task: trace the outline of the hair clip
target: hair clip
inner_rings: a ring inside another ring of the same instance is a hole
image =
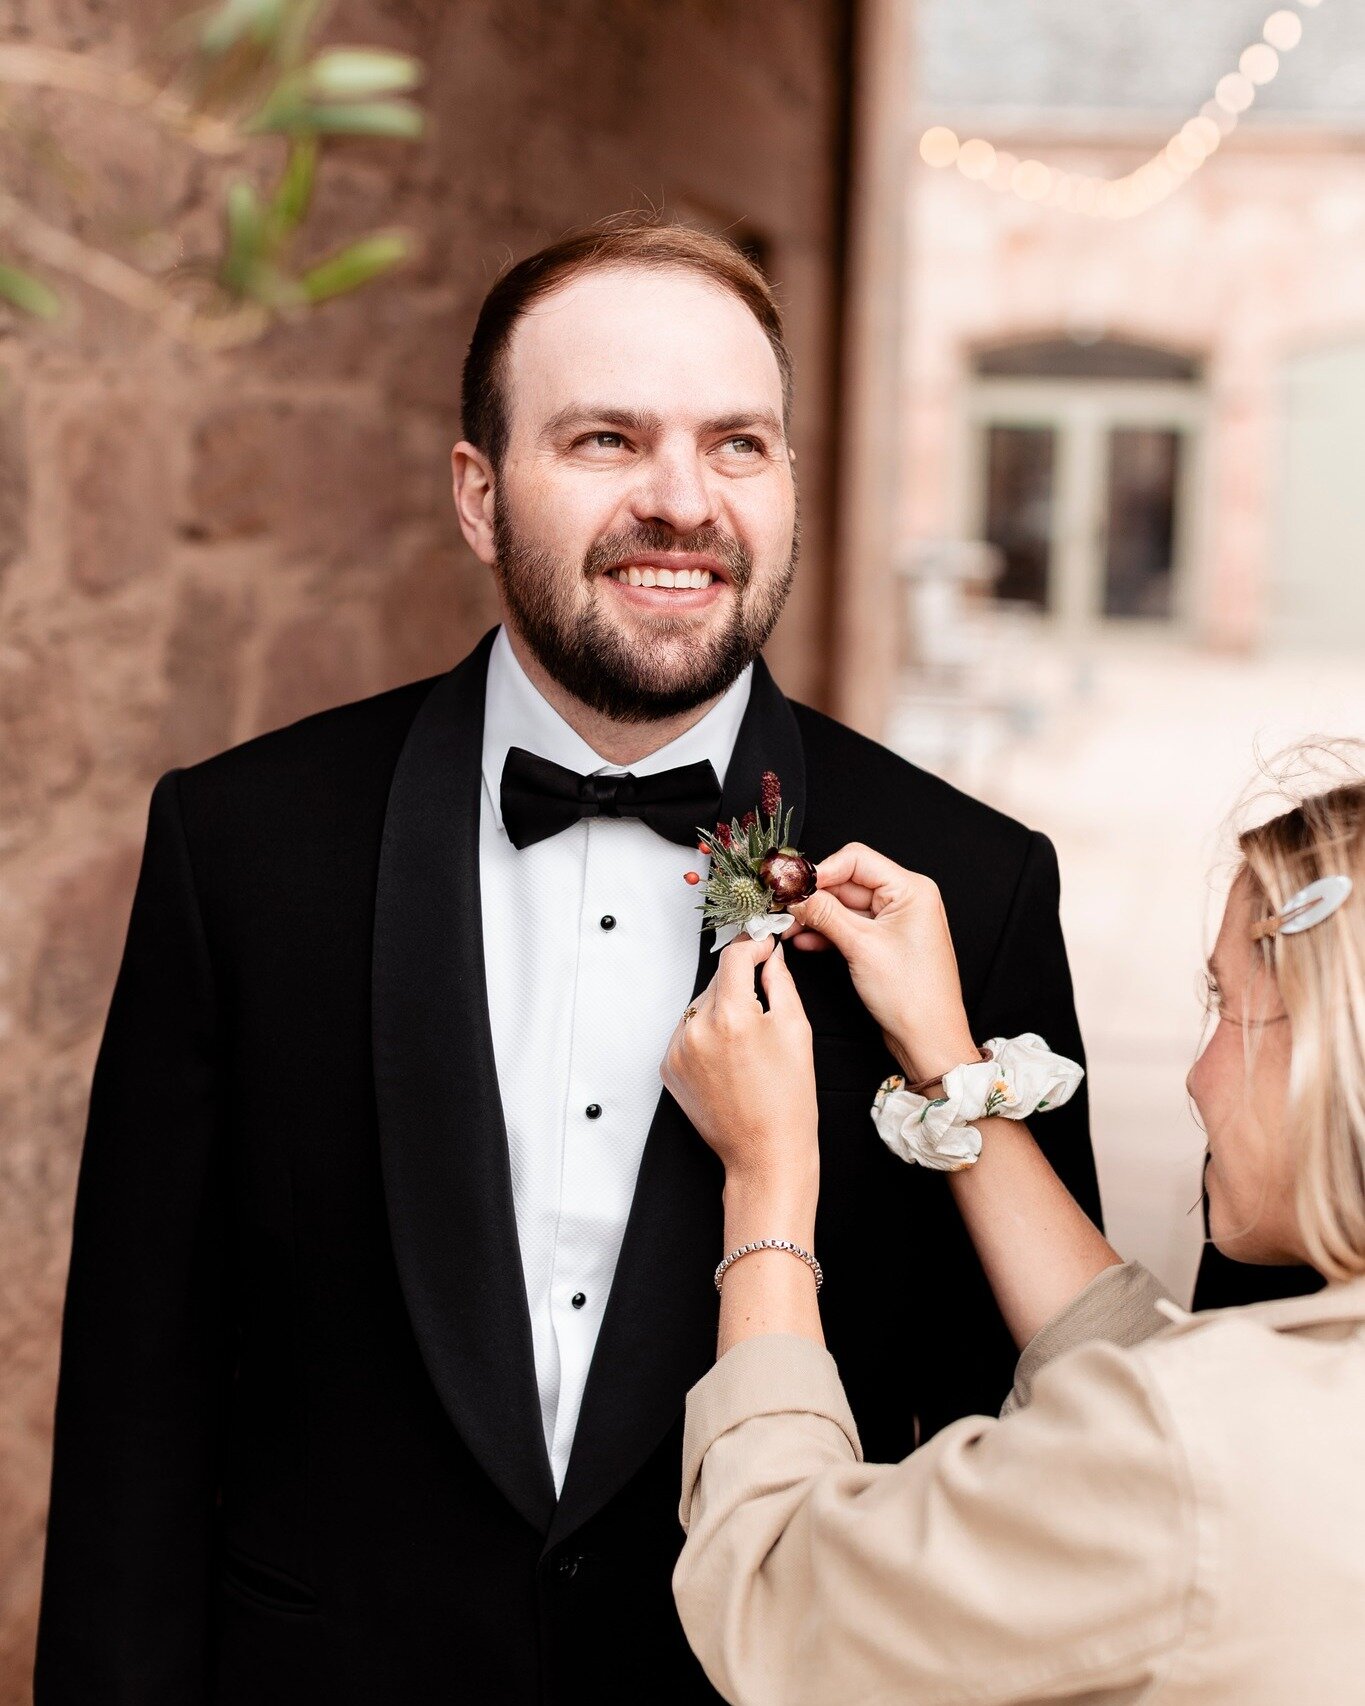
[[[1250,934],[1253,940],[1279,934],[1288,935],[1303,932],[1334,914],[1352,893],[1353,881],[1349,876],[1337,874],[1324,877],[1302,887],[1273,917],[1253,924]]]

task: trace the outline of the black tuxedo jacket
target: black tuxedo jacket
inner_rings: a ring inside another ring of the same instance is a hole
[[[94,1076],[63,1325],[52,1488],[36,1668],[36,1706],[418,1706],[715,1701],[684,1642],[671,1603],[684,1395],[713,1361],[721,1223],[719,1165],[661,1090],[560,1500],[556,1501],[543,1437],[485,992],[477,861],[482,719],[489,636],[450,673],[306,719],[158,782],[124,955]],[[833,951],[791,959],[813,1028],[821,1116],[823,1315],[871,1459],[896,1459],[955,1416],[998,1408],[1010,1383],[1014,1354],[941,1178],[893,1159],[876,1137],[868,1106],[891,1061]],[[761,660],[725,786],[725,817],[756,804],[763,769],[778,771],[801,846],[816,858],[857,837],[939,881],[952,920],[969,1011],[979,1036],[1037,1030],[1064,1054],[1082,1053],[1057,913],[1058,875],[1049,842],[778,691]],[[1092,1216],[1098,1204],[1083,1095],[1037,1124],[1054,1164]],[[716,964],[699,939],[698,989]]]

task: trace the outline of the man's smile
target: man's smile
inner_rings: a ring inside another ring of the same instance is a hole
[[[601,577],[610,583],[615,594],[637,608],[654,611],[674,611],[700,609],[715,603],[729,583],[728,570],[715,555],[693,553],[641,553],[604,570]]]

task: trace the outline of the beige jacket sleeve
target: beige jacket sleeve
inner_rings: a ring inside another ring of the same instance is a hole
[[[1042,1368],[1057,1357],[1085,1343],[1100,1340],[1127,1347],[1141,1343],[1170,1324],[1158,1308],[1159,1303],[1171,1300],[1152,1274],[1139,1263],[1120,1263],[1103,1270],[1062,1310],[1052,1317],[1025,1347],[1017,1365],[1014,1385],[1001,1410],[1002,1417],[1029,1403],[1034,1382]]]
[[[1140,1358],[1108,1342],[1091,1343],[1055,1360],[1038,1374],[1029,1407],[1005,1420],[963,1418],[897,1466],[866,1466],[833,1359],[808,1339],[776,1335],[745,1341],[725,1355],[693,1391],[688,1404],[682,1514],[689,1535],[673,1579],[683,1627],[713,1683],[736,1706],[835,1706],[914,1701],[916,1706],[1053,1701],[1131,1703],[1159,1676],[1187,1626],[1195,1555],[1193,1504],[1182,1453]]]

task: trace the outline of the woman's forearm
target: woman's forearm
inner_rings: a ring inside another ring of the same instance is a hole
[[[797,1334],[824,1345],[814,1274],[804,1262],[786,1251],[756,1251],[735,1262],[723,1275],[718,1337],[718,1357],[743,1340],[771,1333]],[[818,1191],[818,1160],[763,1179],[727,1174],[724,1199],[725,1217],[724,1253],[762,1239],[788,1240],[814,1253],[814,1225]]]
[[[1020,1349],[1103,1270],[1122,1261],[1062,1183],[1023,1123],[996,1117],[976,1122],[982,1137],[982,1152],[974,1166],[949,1175],[951,1190],[1009,1330]]]

